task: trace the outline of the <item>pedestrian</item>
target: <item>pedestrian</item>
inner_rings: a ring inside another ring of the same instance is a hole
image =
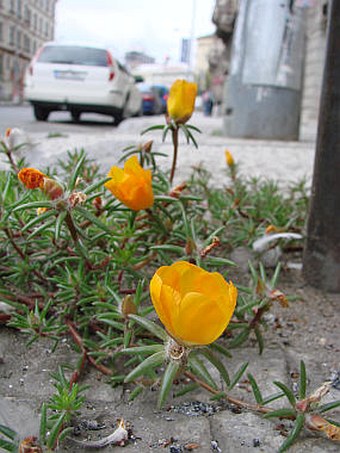
[[[203,104],[203,111],[205,116],[211,116],[214,103],[214,100],[212,92],[209,89],[205,91],[202,96]]]

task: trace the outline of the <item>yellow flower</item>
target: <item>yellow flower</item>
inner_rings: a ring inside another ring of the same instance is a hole
[[[28,189],[43,188],[44,182],[46,175],[34,168],[24,168],[19,171],[18,176],[19,179]]]
[[[152,178],[150,170],[144,170],[140,165],[136,156],[132,156],[126,161],[123,169],[113,166],[109,172],[108,176],[112,179],[105,183],[105,187],[111,191],[113,195],[117,197],[121,202],[131,209],[135,211],[148,208],[152,206],[154,202],[154,197],[152,187]]]
[[[210,273],[197,266],[184,261],[180,261],[168,266],[163,266],[157,270],[150,282],[150,290],[151,298],[157,314],[171,336],[179,343],[185,346],[205,345],[214,342],[225,330],[235,309],[237,297],[237,290],[232,282],[226,282],[222,275],[216,272]]]
[[[47,213],[48,208],[46,207],[38,207],[36,211],[37,215],[41,215],[45,213],[46,211]]]
[[[194,110],[195,106],[195,101],[197,93],[197,83],[188,82],[185,80],[177,79],[173,84],[170,89],[169,96],[167,102],[167,109],[169,117],[177,123],[183,123],[187,122],[190,118]]]
[[[271,224],[266,227],[265,234],[278,233],[282,230],[274,225]]]
[[[233,156],[229,150],[225,150],[225,154],[226,162],[229,167],[233,167],[235,164],[235,162]]]

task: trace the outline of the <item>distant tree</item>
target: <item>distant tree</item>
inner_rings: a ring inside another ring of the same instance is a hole
[[[307,238],[305,246],[303,261],[303,274],[308,283],[330,292],[340,292],[340,0],[329,0],[328,22],[326,55],[322,89],[316,150],[309,216],[307,226]]]

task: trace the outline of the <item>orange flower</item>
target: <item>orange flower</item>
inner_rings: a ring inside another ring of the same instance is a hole
[[[108,175],[112,179],[105,183],[105,187],[111,191],[113,195],[117,197],[121,202],[131,209],[137,211],[142,209],[146,209],[152,206],[154,202],[154,197],[152,187],[152,176],[150,170],[144,170],[140,165],[136,156],[132,156],[125,162],[124,169],[114,166],[110,170]]]
[[[170,89],[169,96],[167,102],[167,109],[169,117],[177,123],[184,123],[188,121],[192,115],[195,107],[195,101],[197,93],[197,84],[185,80],[177,79],[173,84]]]
[[[216,272],[210,273],[197,266],[184,261],[180,261],[168,266],[164,266],[158,269],[150,283],[150,291],[152,302],[159,317],[169,333],[178,343],[189,347],[209,344],[215,341],[225,330],[235,309],[237,297],[237,290],[232,282],[226,282],[222,275]]]
[[[38,170],[33,168],[24,168],[19,171],[18,176],[19,180],[29,189],[41,188],[42,189],[44,185],[44,178],[47,176]]]

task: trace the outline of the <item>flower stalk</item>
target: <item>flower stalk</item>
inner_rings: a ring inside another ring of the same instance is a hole
[[[178,127],[176,127],[172,129],[172,133],[173,149],[173,157],[171,170],[169,180],[171,184],[172,184],[174,177],[176,168],[178,152],[178,131],[179,131]]]

